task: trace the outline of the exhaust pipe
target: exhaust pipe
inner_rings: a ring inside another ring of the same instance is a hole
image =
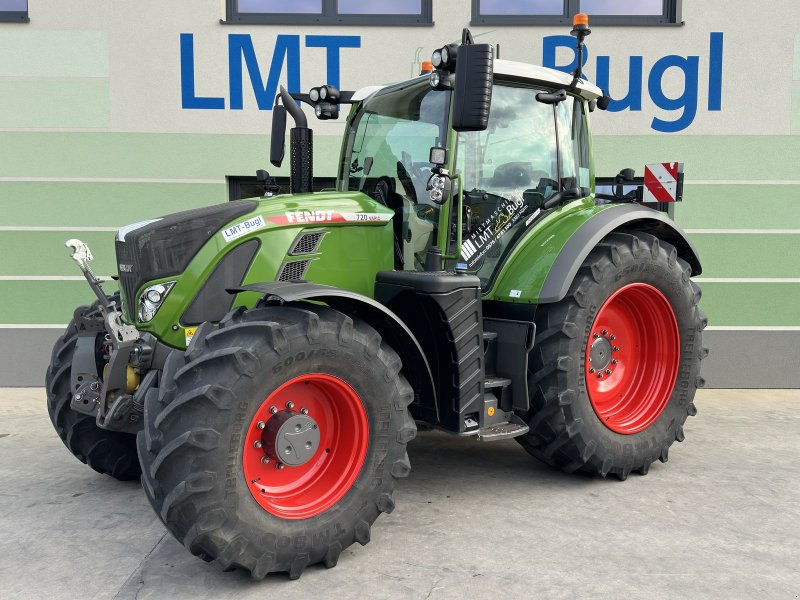
[[[306,116],[285,88],[281,85],[280,92],[283,106],[292,117],[296,125],[290,130],[290,188],[292,194],[311,193],[313,185],[313,130],[308,127]]]

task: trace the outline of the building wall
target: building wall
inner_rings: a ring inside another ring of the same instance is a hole
[[[79,237],[92,245],[97,274],[113,273],[113,232],[125,223],[227,200],[226,176],[249,175],[266,166],[271,113],[258,107],[278,81],[304,90],[338,76],[344,90],[410,78],[435,47],[458,38],[470,19],[469,0],[434,0],[432,27],[223,25],[225,0],[110,2],[66,0],[30,0],[30,24],[0,23],[0,331],[0,385],[40,385],[52,342],[76,306],[92,297],[62,244],[66,238]],[[796,31],[800,8],[789,0],[760,5],[746,0],[683,2],[684,27],[596,27],[588,42],[590,54],[585,71],[591,80],[608,78],[609,92],[628,109],[592,115],[598,173],[609,175],[650,162],[683,160],[687,176],[685,202],[676,207],[675,217],[699,246],[704,265],[702,306],[709,315],[711,355],[704,368],[709,385],[720,387],[800,387],[800,230],[798,156],[800,152],[800,37]],[[471,31],[482,41],[500,44],[501,58],[540,63],[569,64],[572,51],[563,46],[564,27],[475,26]],[[342,121],[314,124],[316,174],[335,175]],[[264,89],[254,93],[253,72],[230,73],[229,49],[252,51]]]

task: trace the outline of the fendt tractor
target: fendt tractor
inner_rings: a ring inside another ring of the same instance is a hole
[[[422,423],[474,441],[517,440],[529,454],[560,470],[625,480],[631,473],[646,474],[654,460],[666,461],[673,441],[683,441],[686,417],[694,414],[706,319],[698,306],[701,291],[689,278],[702,272],[695,247],[663,211],[647,206],[647,188],[626,168],[606,194],[596,189],[589,116],[611,99],[582,76],[495,58],[493,46],[476,43],[466,29],[460,42],[437,49],[424,73],[410,81],[346,92],[325,84],[303,95],[280,88],[273,110],[270,159],[278,167],[283,161],[288,116],[294,121],[290,133],[290,194],[263,171],[264,196],[174,214],[122,227],[115,238],[119,292],[106,295],[89,265],[91,251],[79,239],[66,242],[98,300],[75,311],[73,320],[55,346],[46,379],[50,419],[70,452],[97,471],[122,480],[140,477],[147,497],[168,530],[195,556],[262,577],[273,571],[297,578],[308,565],[334,566],[343,550],[355,542],[366,544],[377,516],[395,509],[395,482],[412,472],[406,448]],[[349,104],[335,190],[313,193],[312,136],[302,104],[310,105],[318,119],[334,119]],[[664,163],[653,184],[681,195],[679,163]],[[578,15],[573,30],[579,56],[589,31],[586,15]]]

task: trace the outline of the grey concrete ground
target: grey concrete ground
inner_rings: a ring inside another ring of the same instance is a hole
[[[686,443],[674,445],[667,465],[655,464],[647,477],[631,476],[626,483],[562,475],[529,458],[514,441],[490,444],[456,439],[438,432],[423,432],[409,448],[413,467],[411,478],[399,484],[396,512],[378,519],[367,547],[354,546],[343,554],[336,569],[312,567],[296,582],[278,574],[256,583],[240,572],[224,572],[191,556],[164,531],[136,483],[120,483],[95,473],[70,456],[50,427],[41,389],[0,390],[0,599],[24,598],[137,599],[306,598],[607,598],[797,598],[800,593],[800,391],[703,391],[698,398],[699,415],[688,423]]]

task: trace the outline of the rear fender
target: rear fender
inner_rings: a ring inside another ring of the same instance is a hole
[[[517,303],[553,303],[563,299],[583,262],[595,246],[608,235],[616,231],[640,231],[648,233],[676,247],[679,256],[691,266],[693,276],[700,275],[702,269],[696,248],[683,231],[663,213],[635,204],[616,204],[598,207],[585,207],[564,218],[547,219],[523,238],[511,254],[486,299]]]

